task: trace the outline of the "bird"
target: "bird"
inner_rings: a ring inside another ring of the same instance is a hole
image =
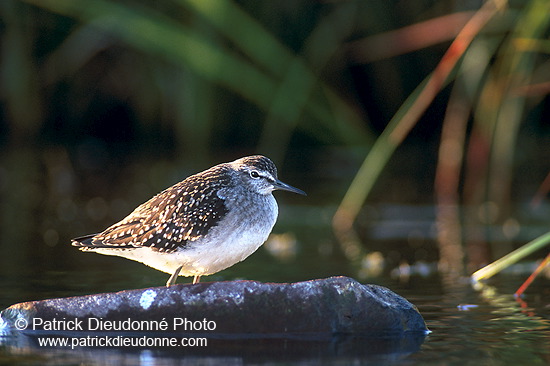
[[[253,155],[217,165],[188,177],[161,192],[136,208],[128,216],[99,233],[73,238],[71,243],[82,251],[122,257],[136,261],[171,275],[166,284],[167,288],[176,283],[177,276],[193,276],[193,284],[199,283],[201,276],[211,275],[242,261],[257,250],[267,239],[278,217],[278,206],[272,191],[281,190],[307,195],[304,191],[284,183],[278,179],[276,166],[270,159],[262,155]]]

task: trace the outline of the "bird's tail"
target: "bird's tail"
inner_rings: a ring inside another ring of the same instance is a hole
[[[94,247],[93,242],[92,244],[93,238],[96,234],[90,234],[84,236],[78,237],[71,240],[71,244],[74,246],[79,247],[82,249],[85,248]]]

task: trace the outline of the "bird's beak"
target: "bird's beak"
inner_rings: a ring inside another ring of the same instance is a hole
[[[306,196],[308,195],[303,191],[297,188],[291,186],[279,180],[275,180],[275,181],[273,184],[275,190],[283,190],[292,192]]]

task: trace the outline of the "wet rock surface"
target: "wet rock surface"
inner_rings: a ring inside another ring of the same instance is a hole
[[[234,281],[178,285],[101,294],[27,302],[13,305],[1,312],[0,330],[23,333],[27,335],[47,333],[80,334],[93,332],[135,334],[141,333],[176,334],[204,334],[211,338],[275,338],[322,339],[345,335],[378,336],[400,336],[413,332],[425,334],[427,330],[424,320],[413,304],[386,288],[374,285],[364,285],[346,276],[294,283],[263,283],[252,281]]]

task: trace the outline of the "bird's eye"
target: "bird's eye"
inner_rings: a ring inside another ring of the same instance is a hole
[[[254,179],[256,179],[260,178],[260,174],[255,170],[254,170],[250,172],[250,176]]]

